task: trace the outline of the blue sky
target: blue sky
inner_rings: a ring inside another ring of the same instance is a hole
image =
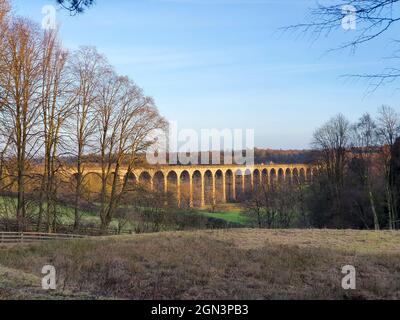
[[[82,45],[93,45],[105,54],[120,74],[131,76],[146,93],[154,98],[161,113],[169,120],[177,121],[180,128],[244,128],[255,129],[255,143],[257,147],[282,149],[297,148],[308,148],[314,129],[332,116],[340,112],[355,121],[364,111],[374,113],[381,104],[388,104],[398,110],[398,93],[394,85],[384,87],[371,94],[366,94],[369,88],[365,82],[350,80],[341,76],[347,74],[381,71],[388,62],[383,58],[391,52],[391,41],[397,30],[357,50],[355,55],[348,51],[330,53],[326,52],[351,36],[351,32],[338,30],[331,36],[314,41],[308,36],[291,33],[282,33],[279,28],[295,23],[304,22],[309,9],[316,2],[305,0],[117,0],[113,1],[97,0],[97,4],[83,15],[72,18],[62,11],[57,12],[61,38],[67,48],[75,49]],[[12,0],[16,13],[40,22],[43,16],[40,11],[44,5],[54,4],[56,0]]]

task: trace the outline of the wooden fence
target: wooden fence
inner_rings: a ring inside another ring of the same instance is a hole
[[[47,233],[27,232],[0,232],[0,243],[6,243],[10,244],[17,243],[31,243],[47,241],[56,240],[66,240],[77,239],[88,238],[88,236],[77,235],[71,234],[51,234]]]
[[[57,225],[57,233],[70,235],[68,234],[87,236],[91,236],[114,235],[127,235],[135,232],[132,230],[119,230],[116,228],[109,227],[106,231],[102,230],[98,227],[91,226],[87,226],[83,225],[76,231],[72,225]],[[10,220],[2,219],[0,222],[0,232],[17,232],[19,229],[18,223],[14,220]],[[37,223],[33,221],[28,221],[22,229],[26,233],[48,233],[48,229],[44,225],[37,229]]]

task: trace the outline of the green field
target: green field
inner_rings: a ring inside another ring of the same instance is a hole
[[[234,211],[230,211],[232,212],[215,212],[217,213],[201,212],[201,213],[208,217],[218,219],[224,220],[228,222],[236,223],[242,225],[247,225],[251,222],[250,218],[244,215],[240,212]]]
[[[215,219],[219,219],[231,223],[233,223],[247,227],[252,225],[252,219],[244,214],[241,206],[237,204],[221,204],[216,208],[215,212],[211,212],[211,208],[205,208],[201,210],[195,211],[199,214],[201,214],[207,217]]]

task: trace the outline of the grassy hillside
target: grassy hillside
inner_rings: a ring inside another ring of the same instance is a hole
[[[47,294],[39,289],[42,265],[51,264],[56,267],[58,275],[58,291],[51,294],[50,298],[74,298],[83,299],[97,297],[139,299],[307,299],[315,298],[332,299],[370,299],[377,298],[400,299],[400,232],[339,231],[321,230],[259,230],[238,229],[230,230],[161,233],[49,243],[21,246],[0,246],[0,298],[44,298]],[[357,272],[357,290],[347,292],[341,288],[341,267],[348,264],[355,265]]]

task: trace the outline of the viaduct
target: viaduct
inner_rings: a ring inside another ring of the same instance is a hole
[[[236,165],[191,165],[187,166],[175,165],[160,166],[137,168],[128,176],[128,183],[133,186],[139,184],[144,186],[153,191],[170,192],[175,195],[179,206],[184,205],[192,207],[200,207],[211,204],[239,201],[243,195],[259,187],[283,183],[306,183],[311,181],[313,172],[311,166],[304,164],[271,164],[267,165],[240,166]],[[98,181],[100,180],[101,168],[95,165],[90,165],[85,168],[84,175],[84,181],[88,181],[91,189],[99,185]],[[77,175],[72,168],[67,170],[71,176]],[[123,167],[120,172],[126,172]]]

